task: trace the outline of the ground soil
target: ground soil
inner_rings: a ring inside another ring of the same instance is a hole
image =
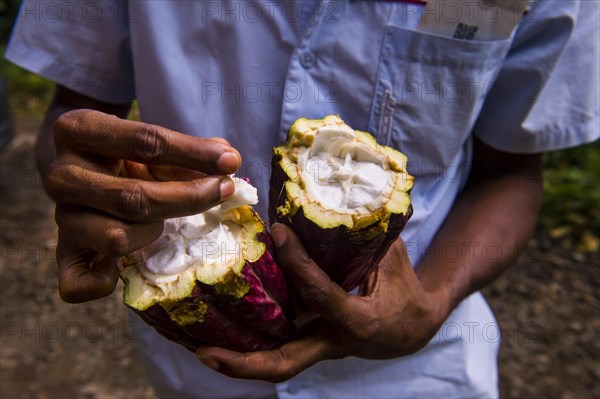
[[[154,393],[133,350],[134,337],[127,328],[125,307],[121,304],[119,294],[86,304],[70,305],[63,303],[58,296],[54,255],[56,229],[53,220],[53,205],[44,193],[33,161],[33,148],[39,117],[19,116],[15,121],[17,137],[1,157],[0,182],[1,215],[0,220],[0,398],[155,398]],[[497,316],[503,337],[500,353],[500,383],[502,397],[527,398],[600,398],[600,274],[598,253],[577,252],[564,242],[549,239],[546,232],[538,231],[529,248],[512,269],[483,292]],[[487,330],[492,340],[497,330]]]

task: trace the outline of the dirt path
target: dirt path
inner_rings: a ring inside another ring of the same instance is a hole
[[[131,343],[133,337],[128,332],[126,324],[126,309],[120,302],[119,295],[80,305],[64,304],[58,296],[54,255],[56,230],[53,220],[53,205],[42,189],[40,179],[36,176],[32,147],[34,143],[37,121],[17,120],[18,135],[1,159],[2,171],[0,185],[0,195],[2,199],[1,236],[2,251],[0,267],[0,318],[1,322],[0,381],[0,397],[4,399],[21,398],[153,398],[153,392],[134,353]]]
[[[58,298],[54,259],[55,233],[52,203],[44,194],[35,170],[32,148],[39,119],[20,118],[17,122],[18,136],[1,158],[0,181],[1,214],[0,221],[0,398],[153,398],[154,394],[132,349],[133,337],[126,328],[126,312],[118,294],[95,302],[78,305],[67,305]],[[579,254],[559,247],[539,232],[529,250],[512,270],[485,291],[503,331],[503,342],[500,355],[502,397],[600,398],[600,311],[599,307],[600,275],[598,254]]]

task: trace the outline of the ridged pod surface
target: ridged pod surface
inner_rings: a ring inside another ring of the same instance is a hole
[[[224,275],[214,278],[193,267],[180,274],[175,282],[158,286],[149,282],[141,271],[144,261],[138,253],[127,258],[121,276],[125,283],[124,303],[163,336],[193,351],[203,344],[215,345],[242,352],[275,348],[293,336],[294,328],[285,278],[272,257],[272,240],[263,222],[250,206],[243,206],[227,212],[224,216],[229,222],[239,223],[245,230],[240,257]]]
[[[351,144],[372,153],[389,175],[387,196],[381,205],[360,213],[346,213],[342,210],[324,206],[307,194],[307,182],[302,177],[305,172],[301,154],[303,150],[310,149],[321,130],[326,129],[330,132],[338,128],[346,131],[350,129],[338,116],[331,115],[320,120],[298,119],[290,128],[286,142],[273,150],[272,167],[269,196],[269,209],[271,221],[281,222],[291,227],[303,243],[312,259],[337,283],[349,291],[361,284],[386,253],[390,246],[398,237],[412,214],[412,207],[409,193],[413,183],[413,177],[406,172],[406,157],[397,150],[377,144],[374,137],[365,132],[355,131]],[[340,139],[333,134],[333,139]]]

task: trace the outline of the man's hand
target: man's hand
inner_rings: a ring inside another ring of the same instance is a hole
[[[407,256],[405,244],[400,239],[394,243],[378,267],[363,286],[360,296],[349,294],[331,280],[308,256],[297,236],[284,225],[274,224],[272,230],[279,263],[300,299],[317,317],[302,328],[297,339],[275,350],[245,353],[241,353],[215,347],[200,347],[197,352],[199,359],[206,365],[231,377],[259,379],[278,382],[288,379],[321,360],[354,356],[371,359],[390,359],[414,353],[426,345],[442,324],[450,310],[445,292],[426,292],[422,287]]]
[[[94,299],[111,294],[117,282],[120,267],[118,259],[153,242],[162,232],[164,219],[198,213],[210,208],[231,196],[234,190],[233,183],[226,175],[235,172],[241,164],[240,154],[224,140],[196,138],[153,125],[125,120],[93,110],[74,110],[61,115],[54,126],[55,159],[50,165],[44,179],[45,189],[56,202],[56,219],[59,229],[57,256],[60,295],[66,302],[80,302]]]
[[[422,348],[433,336],[450,312],[460,301],[490,282],[513,263],[515,254],[524,248],[533,228],[542,199],[541,154],[511,154],[496,150],[475,139],[474,145],[473,172],[467,186],[459,195],[447,219],[440,229],[431,245],[435,248],[447,245],[467,244],[472,248],[485,248],[489,242],[501,250],[492,260],[484,251],[461,251],[458,258],[449,259],[435,251],[428,251],[420,261],[418,268],[414,271],[408,260],[404,244],[400,239],[392,246],[380,264],[365,284],[360,297],[348,294],[335,284],[310,260],[296,236],[288,228],[274,224],[272,232],[277,247],[279,264],[305,305],[320,316],[302,330],[297,339],[273,351],[239,353],[213,347],[200,347],[196,352],[204,364],[232,377],[262,379],[275,382],[290,378],[320,360],[353,356],[375,359],[388,359],[410,354]]]

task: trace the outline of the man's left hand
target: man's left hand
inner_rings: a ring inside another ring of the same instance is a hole
[[[411,354],[424,347],[437,332],[450,310],[448,295],[444,289],[430,293],[424,289],[413,269],[403,241],[398,239],[362,287],[359,295],[349,294],[327,276],[309,257],[297,236],[286,226],[274,223],[272,230],[279,264],[300,300],[307,308],[318,316],[301,328],[296,339],[274,350],[243,353],[232,351],[217,347],[202,346],[197,351],[200,362],[230,377],[267,380],[273,382],[285,381],[322,360],[353,356],[371,359],[389,359]]]

